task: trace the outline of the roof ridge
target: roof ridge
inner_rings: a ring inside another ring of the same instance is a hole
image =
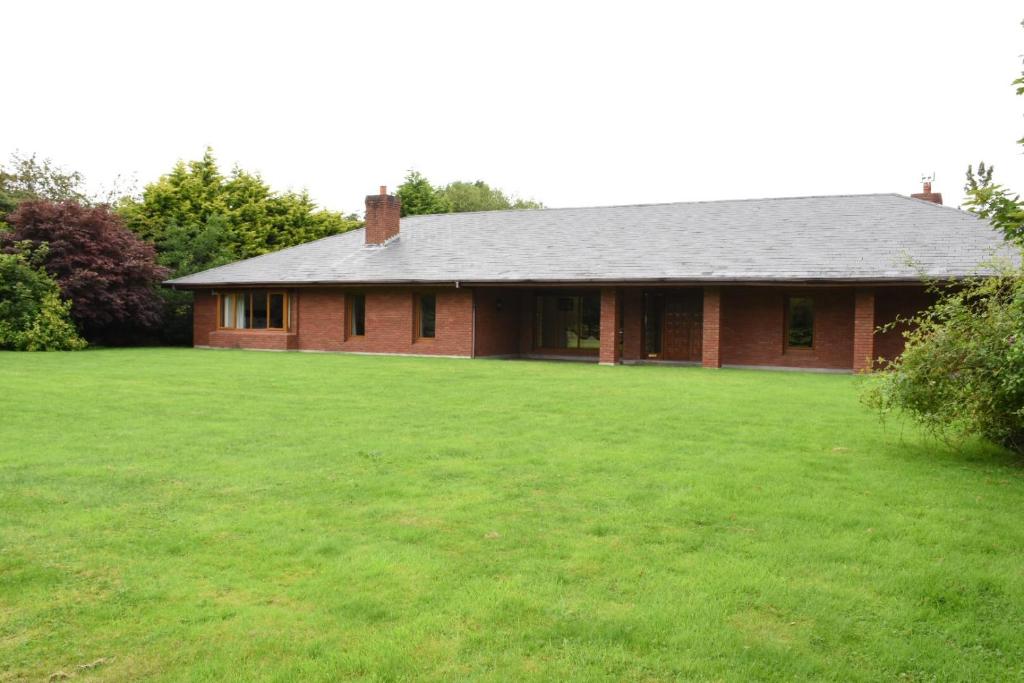
[[[441,216],[510,213],[560,211],[570,210],[591,209],[632,208],[663,206],[726,203],[733,203],[814,199],[850,198],[892,196],[904,198],[910,197],[893,192],[877,192],[875,193],[857,193],[822,195],[813,195],[727,199],[640,203],[557,207],[528,208],[472,211],[462,212],[451,212],[432,214],[421,214],[404,216],[403,219],[416,219]]]

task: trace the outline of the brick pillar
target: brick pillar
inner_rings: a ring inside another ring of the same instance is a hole
[[[873,289],[858,289],[855,291],[854,310],[853,368],[854,372],[868,372],[872,369],[875,356],[874,342],[875,324],[875,298]]]
[[[704,287],[703,313],[702,348],[702,366],[708,368],[721,368],[721,339],[720,335],[721,325],[721,293],[719,287]]]
[[[619,327],[620,329],[620,298],[619,291],[615,288],[602,288],[601,293],[599,363],[603,365],[613,365],[620,363]]]

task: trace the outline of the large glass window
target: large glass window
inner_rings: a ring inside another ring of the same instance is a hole
[[[248,313],[250,309],[250,295],[246,292],[240,292],[232,295],[228,295],[228,301],[225,308],[231,309],[231,299],[234,299],[235,309],[235,315],[234,322],[226,327],[233,327],[241,329],[249,327],[248,323],[249,317]]]
[[[284,322],[284,294],[279,292],[271,292],[268,298],[268,308],[269,312],[268,319],[268,327],[274,329],[282,329],[285,327]]]
[[[643,320],[644,330],[644,345],[646,354],[650,357],[658,357],[662,351],[662,315],[664,304],[664,296],[659,294],[644,293],[644,316]]]
[[[814,320],[813,299],[806,297],[794,297],[787,297],[786,313],[787,325],[787,347],[792,348],[813,348],[813,324]]]
[[[418,297],[418,336],[422,338],[434,338],[436,330],[436,296],[432,294],[425,294]]]
[[[261,293],[253,292],[251,298],[251,312],[250,327],[254,329],[266,329],[268,321],[268,306],[267,297],[259,294]]]
[[[365,336],[365,315],[366,307],[364,294],[349,294],[349,313],[350,321],[349,332],[351,336]]]
[[[536,297],[535,347],[545,349],[598,349],[600,345],[600,295],[541,294]]]
[[[219,295],[219,322],[222,329],[270,329],[283,330],[287,328],[288,307],[286,293],[279,291],[259,290],[224,292]]]

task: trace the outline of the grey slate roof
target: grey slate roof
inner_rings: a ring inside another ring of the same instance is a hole
[[[1017,258],[987,223],[961,210],[895,194],[875,194],[486,212],[406,217],[401,220],[400,236],[383,247],[366,247],[361,229],[172,280],[168,284],[188,286],[269,284],[462,282],[467,283],[673,281],[699,282],[784,281],[913,281],[922,273],[939,278],[979,274],[993,257]]]

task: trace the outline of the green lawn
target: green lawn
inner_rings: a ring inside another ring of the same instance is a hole
[[[880,422],[857,402],[858,377],[835,375],[525,362],[155,349],[0,355],[0,680],[41,680],[62,671],[79,680],[414,679],[997,680],[1024,679],[1024,471],[1012,456],[979,446],[956,452],[921,438],[910,426]]]

